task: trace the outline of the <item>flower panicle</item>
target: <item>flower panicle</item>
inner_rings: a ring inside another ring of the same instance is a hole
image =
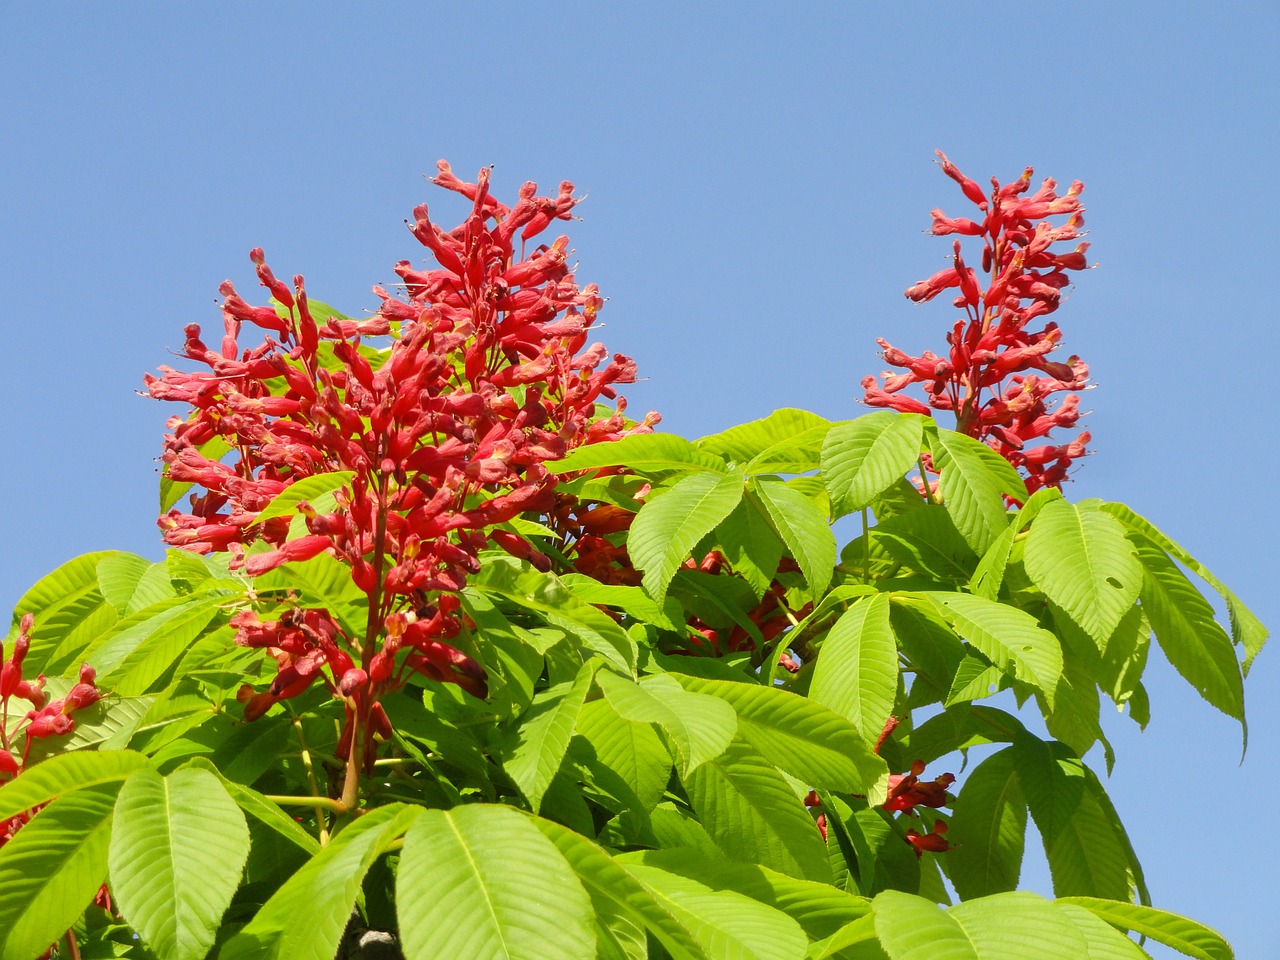
[[[323,610],[296,610],[268,623],[249,610],[234,618],[237,643],[264,648],[277,662],[277,675],[268,690],[240,692],[250,718],[322,680],[369,731],[376,698],[414,673],[458,685],[479,698],[488,695],[483,667],[451,644],[463,628],[456,595],[479,568],[479,552],[494,545],[543,569],[550,561],[509,524],[525,512],[551,513],[559,478],[545,466],[578,446],[653,430],[656,412],[633,424],[616,387],[636,380],[635,362],[591,340],[591,329],[604,302],[595,284],[580,285],[571,269],[567,236],[526,249],[557,220],[570,220],[578,199],[567,180],[549,197],[527,182],[511,207],[493,197],[487,168],[467,183],[441,161],[432,182],[471,201],[470,213],[449,231],[434,222],[425,203],[415,208],[407,226],[436,263],[424,270],[403,259],[394,266],[403,290],[372,289],[381,305],[366,319],[347,318],[309,299],[302,275],[288,288],[271,270],[261,247],[249,253],[259,280],[275,300],[272,306],[249,305],[229,282],[222,284],[223,339],[216,350],[204,343],[199,325],[189,324],[182,353],[194,370],[163,369],[144,379],[149,396],[189,404],[191,415],[170,419],[162,457],[169,480],[198,485],[187,509],[171,509],[158,520],[165,542],[197,553],[230,552],[233,567],[255,577],[288,563],[329,555],[347,566],[353,584],[368,597],[371,626],[366,636],[351,636]],[[296,502],[285,513],[271,507],[298,481],[343,473],[323,500]],[[242,348],[238,340],[246,322],[265,331],[261,344]]]
[[[1066,442],[1049,441],[1051,430],[1074,428],[1080,416],[1078,392],[1090,387],[1088,366],[1075,355],[1064,362],[1049,358],[1061,343],[1061,332],[1054,321],[1035,331],[1032,323],[1058,310],[1072,273],[1088,268],[1080,181],[1074,181],[1063,194],[1051,177],[1032,193],[1032,167],[1007,185],[993,178],[990,193],[964,174],[939,150],[940,165],[978,211],[973,218],[951,217],[938,208],[931,212],[931,234],[955,237],[949,266],[906,288],[906,298],[923,303],[954,290],[952,305],[963,313],[947,336],[948,351],[942,357],[927,351],[915,358],[879,339],[886,363],[904,372],[863,378],[863,401],[869,405],[931,416],[940,409],[954,414],[958,431],[987,443],[1023,473],[1029,491],[1062,485],[1074,461],[1087,454],[1088,432]],[[980,271],[965,261],[960,237],[981,239]],[[924,401],[900,392],[915,383],[925,389]],[[1056,248],[1061,243],[1074,243],[1069,251]]]

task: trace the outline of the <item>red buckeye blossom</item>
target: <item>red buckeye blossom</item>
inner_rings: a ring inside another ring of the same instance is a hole
[[[261,248],[249,253],[259,280],[275,300],[271,306],[251,306],[228,281],[221,286],[223,331],[217,345],[205,344],[199,325],[188,325],[182,355],[197,366],[190,373],[166,367],[144,380],[150,397],[189,404],[190,415],[170,419],[162,457],[167,478],[203,489],[158,520],[166,543],[199,553],[230,552],[232,567],[253,576],[324,554],[344,564],[367,599],[369,618],[362,636],[350,636],[323,610],[293,610],[263,618],[248,610],[233,618],[237,643],[264,648],[276,662],[277,676],[266,692],[241,691],[249,719],[320,681],[348,703],[348,727],[361,729],[367,754],[379,694],[405,682],[409,673],[456,684],[477,697],[488,696],[484,667],[450,643],[461,632],[457,594],[479,567],[479,553],[491,544],[546,570],[550,560],[508,525],[522,514],[552,512],[559,478],[545,467],[577,446],[653,430],[657,413],[632,423],[615,387],[636,380],[635,363],[589,339],[603,300],[594,284],[579,286],[570,263],[567,237],[526,249],[555,220],[570,220],[577,200],[567,180],[548,198],[527,182],[512,207],[490,194],[488,169],[466,183],[442,161],[432,182],[465,197],[471,209],[460,225],[445,231],[420,204],[407,225],[436,263],[421,270],[405,259],[394,266],[403,291],[372,288],[381,305],[373,315],[357,320],[310,301],[301,275],[288,286],[274,275]],[[325,477],[307,499],[279,501],[299,481]],[[245,322],[266,332],[261,344],[243,348],[238,341]]]
[[[887,796],[882,808],[888,811],[903,811],[910,812],[917,806],[926,806],[937,809],[947,804],[946,795],[949,788],[955,781],[954,775],[945,773],[932,781],[922,782],[918,779],[925,769],[925,763],[918,759],[912,762],[910,773],[890,775]]]
[[[882,385],[873,376],[862,379],[865,404],[930,416],[934,410],[947,410],[956,417],[956,430],[985,442],[1023,472],[1029,491],[1062,485],[1073,461],[1087,454],[1088,432],[1067,443],[1046,442],[1032,447],[1032,441],[1046,440],[1053,428],[1071,429],[1080,417],[1078,391],[1090,387],[1088,366],[1075,355],[1062,362],[1048,359],[1062,339],[1056,322],[1035,331],[1031,322],[1057,310],[1071,271],[1085,270],[1088,243],[1081,240],[1084,208],[1077,199],[1084,185],[1075,180],[1063,196],[1052,178],[1030,195],[1032,168],[1005,186],[993,179],[990,194],[958,170],[939,150],[940,166],[977,208],[976,219],[952,218],[932,210],[932,234],[982,238],[981,274],[965,263],[958,238],[954,243],[950,266],[907,288],[906,297],[919,303],[956,289],[952,304],[963,313],[947,336],[949,348],[944,357],[927,351],[915,358],[879,339],[887,363],[906,372],[882,374]],[[899,392],[917,382],[925,389],[926,401]],[[1070,251],[1051,249],[1063,242],[1076,242]],[[1050,217],[1066,217],[1065,222],[1053,224]],[[1053,396],[1067,394],[1054,406]]]
[[[937,819],[929,833],[921,834],[914,829],[908,828],[905,835],[907,842],[911,844],[919,858],[925,851],[936,852],[944,852],[953,848],[944,837],[948,829],[947,822]]]

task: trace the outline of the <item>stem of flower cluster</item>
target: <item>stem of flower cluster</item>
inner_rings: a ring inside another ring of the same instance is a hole
[[[310,753],[304,737],[301,718],[294,716],[293,723],[301,750],[301,756],[307,775],[313,799],[319,801],[321,796]],[[325,808],[317,802],[315,806],[318,828],[318,837],[321,847],[327,845],[329,837],[325,814]]]

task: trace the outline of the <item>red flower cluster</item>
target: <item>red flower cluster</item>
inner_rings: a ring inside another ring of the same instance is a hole
[[[32,743],[38,739],[69,734],[75,727],[74,713],[95,704],[103,696],[96,686],[95,670],[87,664],[82,665],[76,684],[63,697],[49,701],[44,690],[46,679],[42,673],[33,680],[23,678],[23,662],[29,650],[31,632],[34,622],[32,614],[28,613],[21,618],[18,636],[7,661],[0,643],[0,771],[0,785],[19,775],[25,768]],[[37,811],[30,810],[0,822],[0,846],[4,845]],[[31,705],[22,722],[10,731],[9,724],[11,698],[17,697]],[[24,735],[24,746],[20,758],[13,753],[18,734]]]
[[[959,289],[952,304],[965,312],[946,337],[950,348],[945,357],[927,351],[915,358],[879,339],[887,363],[906,372],[884,373],[882,386],[871,375],[862,381],[866,404],[928,415],[933,408],[953,412],[957,431],[984,441],[1025,472],[1029,491],[1062,484],[1073,461],[1087,453],[1088,432],[1067,443],[1028,446],[1057,427],[1072,428],[1080,416],[1078,391],[1088,387],[1088,367],[1075,355],[1064,363],[1047,359],[1062,339],[1056,322],[1034,332],[1027,329],[1031,322],[1058,309],[1070,272],[1085,269],[1088,242],[1079,242],[1070,252],[1053,252],[1052,245],[1081,238],[1084,209],[1077,198],[1084,187],[1078,180],[1060,197],[1055,180],[1048,179],[1029,197],[1032,170],[1029,166],[1017,180],[1003,186],[993,178],[990,196],[938,151],[944,172],[959,184],[966,198],[976,205],[981,216],[977,220],[948,218],[941,210],[932,210],[932,234],[982,237],[982,271],[989,281],[984,289],[975,270],[964,262],[959,239],[954,242],[952,265],[907,289],[906,297],[917,302],[930,300],[949,289]],[[899,393],[914,382],[926,386],[928,404]],[[1066,396],[1052,409],[1052,396],[1066,392]],[[1058,226],[1048,221],[1057,215],[1068,219]]]
[[[918,759],[912,762],[910,773],[890,775],[887,797],[882,807],[888,811],[903,811],[910,812],[917,806],[927,806],[935,809],[946,805],[946,796],[948,788],[956,781],[954,775],[945,773],[932,781],[922,782],[918,779],[925,769],[925,763]]]
[[[191,404],[191,416],[171,419],[163,457],[169,479],[203,485],[187,513],[174,509],[159,520],[166,542],[197,552],[232,551],[234,566],[252,575],[328,552],[349,566],[354,583],[369,597],[366,634],[348,637],[326,611],[296,609],[269,623],[246,611],[234,619],[238,643],[267,648],[279,670],[268,692],[246,695],[248,715],[257,716],[278,700],[296,695],[321,676],[366,731],[384,725],[374,707],[381,691],[402,682],[407,670],[459,684],[478,697],[486,696],[483,668],[446,642],[460,631],[456,593],[479,567],[478,553],[491,543],[546,570],[549,561],[515,531],[494,529],[529,511],[550,512],[558,478],[543,465],[579,445],[652,430],[657,414],[632,425],[613,385],[635,381],[634,361],[587,339],[602,302],[594,284],[579,288],[568,262],[566,236],[525,255],[524,246],[557,219],[568,220],[577,201],[567,181],[554,198],[536,196],[536,184],[526,182],[512,208],[490,196],[488,169],[473,184],[461,181],[442,160],[433,182],[471,200],[471,215],[451,232],[432,223],[425,204],[415,208],[411,232],[432,253],[440,268],[421,272],[403,260],[394,266],[407,292],[404,300],[374,286],[382,306],[366,320],[349,319],[309,304],[301,275],[288,287],[274,276],[259,248],[249,254],[276,306],[251,306],[228,281],[222,285],[224,334],[218,350],[207,348],[196,325],[187,326],[183,354],[209,369],[188,374],[168,368],[145,380],[151,397]],[[296,515],[258,518],[277,497],[304,478],[346,471],[329,508],[299,502]],[[246,321],[268,331],[262,344],[242,351],[236,339]],[[617,400],[613,414],[596,415],[600,399]],[[372,338],[389,338],[389,345],[373,347]]]

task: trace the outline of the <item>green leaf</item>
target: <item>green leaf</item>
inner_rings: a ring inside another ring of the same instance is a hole
[[[1141,594],[1142,606],[1160,647],[1178,672],[1211,705],[1244,724],[1244,695],[1241,669],[1231,640],[1215,620],[1213,609],[1161,548],[1143,539],[1138,544],[1139,557],[1145,573]]]
[[[676,960],[717,960],[702,950],[692,931],[683,925],[677,917],[663,908],[647,888],[599,846],[586,838],[548,820],[535,818],[532,823],[550,839],[578,876],[599,914],[604,903],[610,913],[621,911],[639,920],[663,945]]]
[[[715,530],[720,547],[734,572],[744,578],[751,586],[757,600],[762,599],[775,578],[785,545],[774,527],[762,502],[756,497],[747,495]]]
[[[677,676],[682,685],[693,692],[714,696],[730,704],[738,716],[738,734],[777,767],[816,789],[865,794],[871,803],[882,802],[887,783],[888,769],[849,720],[818,702],[776,688],[753,684]]]
[[[779,480],[753,477],[749,482],[748,497],[758,501],[767,515],[773,528],[786,546],[797,563],[815,598],[822,595],[831,581],[837,550],[836,542],[824,512],[817,507],[811,499]]]
[[[499,560],[485,563],[479,575],[470,579],[468,586],[489,594],[495,594],[537,614],[551,626],[564,630],[592,653],[597,653],[627,673],[633,673],[636,659],[636,644],[613,618],[575,596],[572,591],[553,574],[520,567],[518,563]]]
[[[1027,736],[1020,739],[1010,751],[1028,807],[1043,840],[1056,894],[1060,896],[1084,895],[1127,901],[1132,899],[1134,880],[1127,843],[1108,811],[1098,802],[1083,763],[1063,745]]]
[[[810,697],[852,721],[866,743],[875,744],[892,711],[898,684],[898,664],[896,640],[889,618],[890,606],[888,594],[879,594],[858,601],[839,618],[821,645],[810,688]]]
[[[1138,945],[1085,908],[1062,901],[1056,901],[1055,905],[1060,913],[1069,918],[1086,941],[1088,960],[1149,960],[1149,956]]]
[[[694,442],[698,449],[741,464],[751,462],[747,472],[806,472],[818,466],[817,451],[830,422],[817,415],[800,409],[784,408],[775,411],[765,418],[734,426],[723,432],[698,439]]]
[[[1119,929],[1129,930],[1150,938],[1197,960],[1234,960],[1235,954],[1225,939],[1211,928],[1183,916],[1150,907],[1097,898],[1073,896],[1060,898],[1057,903],[1080,906]]]
[[[605,698],[585,703],[578,720],[577,733],[588,745],[595,760],[622,779],[631,790],[644,810],[652,811],[659,801],[669,781],[672,768],[671,755],[651,723],[638,723],[623,718]]]
[[[342,935],[351,917],[365,877],[375,860],[406,832],[420,812],[420,808],[394,804],[376,808],[349,824],[269,898],[248,925],[224,945],[217,960],[331,960],[337,954]]]
[[[665,493],[647,502],[637,515],[630,529],[629,548],[633,565],[644,572],[643,583],[647,591],[661,602],[673,577],[694,546],[732,512],[743,496],[743,475],[734,473],[727,474],[700,472],[684,477]]]
[[[276,804],[257,791],[243,784],[227,779],[208,757],[196,757],[186,763],[186,768],[205,770],[217,776],[227,793],[243,811],[311,855],[318,853],[321,849],[317,840],[304,830],[296,820]]]
[[[181,768],[165,777],[150,769],[137,770],[123,785],[115,806],[109,852],[112,889],[123,914],[151,950],[164,960],[198,960],[207,954],[216,937],[224,913],[238,887],[250,844],[249,830],[240,809],[227,794],[218,778],[206,769]]]
[[[35,621],[31,636],[31,646],[24,662],[24,671],[33,677],[41,672],[56,673],[49,665],[56,652],[67,645],[77,650],[91,642],[98,632],[110,627],[118,618],[118,611],[105,600],[99,589],[96,569],[102,560],[114,555],[114,550],[81,555],[63,564],[39,580],[20,598],[13,611],[10,635],[15,637],[23,614],[32,613]]]
[[[758,864],[733,862],[720,858],[707,858],[694,848],[686,847],[678,849],[645,850],[624,854],[619,858],[623,864],[642,864],[686,877],[715,890],[731,890],[780,910],[800,924],[809,938],[816,939],[830,935],[846,923],[870,914],[870,902],[865,898],[837,889],[829,884],[795,878]]]
[[[1007,494],[1022,503],[1028,499],[1025,486],[1014,468],[1002,457],[984,444],[967,436],[943,429],[930,434],[935,467],[940,471],[940,493],[956,527],[977,554],[984,554],[1010,521],[1003,501]]]
[[[165,564],[152,562],[132,553],[116,552],[105,557],[97,564],[96,571],[100,591],[110,604],[121,614],[129,614],[175,595]]]
[[[908,733],[902,746],[905,755],[913,759],[918,758],[930,763],[953,751],[998,742],[1011,743],[1026,731],[1021,722],[1013,715],[991,707],[966,703],[948,709],[926,721]],[[893,744],[892,738],[886,746]]]
[[[354,471],[338,471],[309,476],[292,483],[272,499],[271,503],[260,512],[255,522],[260,524],[277,517],[294,517],[298,511],[298,504],[305,500],[320,514],[333,512],[336,502],[332,495],[349,484],[354,476]]]
[[[521,717],[515,731],[515,742],[508,752],[503,767],[519,787],[535,812],[539,809],[543,797],[562,763],[585,699],[592,686],[592,679],[599,661],[583,664],[576,679],[571,683],[558,684],[536,695],[530,709]]]
[[[970,592],[994,600],[998,598],[1013,544],[1017,536],[1039,513],[1045,504],[1061,498],[1061,492],[1055,488],[1042,488],[1034,493],[1018,512],[1015,518],[996,538],[981,559],[970,580]]]
[[[1119,519],[1130,529],[1140,534],[1168,553],[1177,561],[1191,570],[1222,596],[1228,608],[1234,642],[1242,646],[1246,653],[1244,668],[1246,674],[1251,663],[1266,642],[1269,634],[1267,629],[1230,589],[1203,565],[1149,522],[1124,505],[1113,503],[1103,503],[1101,508]]]
[[[625,869],[643,884],[665,912],[691,934],[707,957],[716,960],[803,960],[807,947],[807,939],[799,925],[784,913],[732,890],[716,890],[695,880],[640,862],[632,862],[628,857],[623,859]]]
[[[662,628],[678,632],[682,630],[684,618],[679,605],[674,599],[669,598],[661,607],[639,587],[619,584],[607,584],[585,575],[573,573],[559,575],[559,579],[576,597],[593,606],[609,606],[619,609],[630,618],[654,624]]]
[[[52,800],[58,796],[88,787],[125,780],[136,770],[147,765],[149,760],[141,754],[131,751],[113,751],[109,752],[81,752],[59,755],[26,768],[21,775],[0,787],[0,822]]]
[[[561,460],[544,464],[549,471],[560,474],[617,465],[625,466],[641,474],[648,474],[666,471],[691,472],[711,471],[725,472],[726,466],[722,458],[701,450],[691,442],[672,434],[633,434],[612,442],[591,444],[578,447]]]
[[[963,928],[939,906],[924,898],[893,890],[887,890],[877,895],[873,902],[874,928],[879,941],[892,960],[983,960]]]
[[[1045,505],[1031,525],[1025,546],[1024,561],[1027,572],[1038,587],[1102,647],[1121,619],[1136,601],[1142,581],[1142,569],[1122,525],[1114,518],[1098,509],[1095,501],[1074,505],[1064,500],[1056,500]]]
[[[64,737],[38,738],[28,741],[26,746],[28,766],[53,756],[80,750],[123,747],[138,727],[153,702],[151,697],[131,698],[105,697],[92,706],[76,711],[74,731]],[[56,678],[46,681],[45,694],[50,700],[65,697],[76,681],[69,678]]]
[[[140,696],[148,692],[157,679],[163,676],[221,612],[227,597],[221,590],[200,595],[174,606],[165,603],[154,605],[122,621],[112,633],[90,653],[88,660],[97,670],[101,686],[122,696]]]
[[[821,459],[822,474],[830,495],[833,515],[840,516],[862,509],[895,484],[918,460],[926,420],[917,414],[901,414],[889,411],[877,411],[847,422],[835,424],[828,432],[822,448]]]
[[[821,835],[796,793],[781,774],[744,740],[735,739],[723,753],[700,765],[684,779],[690,802],[707,830],[731,859],[764,865],[798,878],[830,881],[830,869]]]
[[[982,960],[1026,960],[1029,956],[1041,960],[1079,960],[1087,955],[1086,943],[1077,926],[1051,903],[1037,894],[1022,891],[999,894],[963,902],[946,911],[965,933]]]
[[[723,752],[737,731],[737,715],[729,704],[717,698],[687,691],[670,675],[648,676],[639,684],[602,670],[596,676],[596,682],[609,703],[623,718],[638,723],[656,723],[667,734],[680,758],[682,772],[687,775],[698,766]]]
[[[969,899],[1012,890],[1017,886],[1024,853],[1027,811],[1012,750],[1004,749],[988,757],[968,775],[954,805],[947,836],[954,846],[947,854],[948,874],[960,899]]]
[[[1062,650],[1057,637],[1041,628],[1032,616],[1014,607],[966,594],[939,592],[925,593],[957,633],[996,665],[1018,679],[1031,684],[1041,691],[1052,708],[1055,690],[1063,668]]]
[[[589,958],[596,957],[591,901],[563,855],[527,816],[505,806],[471,804],[448,810],[423,810],[406,836],[396,880],[397,912],[405,957],[411,960],[462,957],[477,960],[539,960],[550,957]]]
[[[107,852],[112,810],[118,784],[109,783],[72,791],[50,803],[0,848],[0,957],[29,960],[42,954],[71,927],[92,900],[107,875]]]

